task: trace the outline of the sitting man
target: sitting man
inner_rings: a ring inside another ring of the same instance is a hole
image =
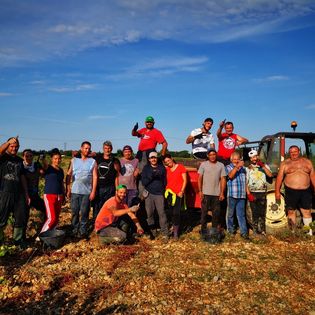
[[[123,203],[126,197],[127,189],[125,185],[118,185],[116,188],[115,196],[110,198],[105,202],[97,216],[95,223],[95,227],[96,233],[100,235],[101,242],[105,244],[110,243],[123,243],[130,238],[131,231],[131,227],[128,221],[132,220],[132,221],[136,226],[138,234],[143,234],[143,230],[135,214],[139,209],[139,205],[135,205],[129,208],[127,204]]]
[[[192,130],[191,134],[187,137],[186,142],[188,144],[192,143],[192,151],[194,158],[206,160],[207,158],[208,151],[210,148],[214,149],[215,147],[214,138],[210,131],[211,128],[213,124],[213,119],[211,118],[206,118],[203,123],[203,127]]]

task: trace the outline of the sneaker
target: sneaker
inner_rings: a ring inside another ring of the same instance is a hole
[[[250,240],[249,236],[246,232],[245,234],[241,234],[241,237],[245,240]]]

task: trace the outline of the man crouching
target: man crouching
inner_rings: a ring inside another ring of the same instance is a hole
[[[126,196],[127,189],[125,185],[118,185],[116,188],[115,196],[107,200],[102,207],[96,219],[95,224],[95,229],[97,234],[99,234],[101,243],[105,244],[112,243],[123,243],[127,241],[130,236],[131,227],[128,221],[132,220],[132,222],[136,225],[137,231],[141,235],[143,231],[139,222],[135,214],[139,209],[139,205],[131,206],[133,207],[128,208],[128,205],[124,203]]]

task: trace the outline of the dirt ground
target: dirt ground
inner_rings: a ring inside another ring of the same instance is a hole
[[[169,241],[166,245],[159,239],[151,240],[145,237],[140,238],[132,245],[116,245],[101,246],[94,231],[89,240],[77,240],[66,238],[64,246],[57,250],[47,250],[39,243],[33,243],[31,248],[24,251],[15,251],[0,258],[0,314],[7,314],[236,314],[315,314],[315,246],[314,239],[300,232],[295,234],[285,231],[275,236],[270,235],[265,238],[253,238],[247,242],[238,236],[225,238],[222,244],[212,245],[200,240],[198,221],[199,215],[196,210],[188,211],[184,214],[186,225],[179,241]],[[69,228],[71,214],[69,208],[63,208],[59,227],[65,230]],[[32,211],[29,227],[29,236],[34,235],[39,215]],[[8,227],[7,232],[12,233]]]

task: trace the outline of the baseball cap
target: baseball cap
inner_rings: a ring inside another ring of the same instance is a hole
[[[132,146],[126,145],[125,145],[122,150],[123,151],[128,150],[133,151],[131,147]]]
[[[248,154],[248,155],[250,158],[258,155],[258,152],[254,149],[252,149]]]
[[[151,152],[150,151],[149,158],[153,157],[157,157],[158,156],[157,152],[153,152],[155,151]]]
[[[154,118],[151,116],[147,116],[145,120],[145,122],[150,122],[154,123]]]

